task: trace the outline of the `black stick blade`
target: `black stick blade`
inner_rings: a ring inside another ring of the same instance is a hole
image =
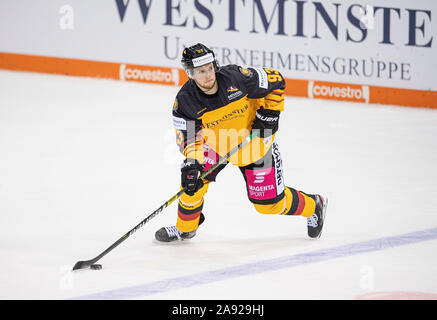
[[[93,261],[79,261],[74,265],[73,270],[73,271],[76,270],[89,268],[93,263]]]

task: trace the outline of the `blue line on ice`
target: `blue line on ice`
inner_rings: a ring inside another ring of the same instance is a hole
[[[72,299],[132,299],[160,293],[176,289],[211,283],[234,278],[288,268],[344,257],[382,250],[429,240],[437,239],[437,228],[428,229],[396,236],[387,237],[355,243],[306,253],[298,254],[271,259],[215,270],[174,278],[158,281],[146,283],[139,285],[111,290],[88,295],[80,296]]]

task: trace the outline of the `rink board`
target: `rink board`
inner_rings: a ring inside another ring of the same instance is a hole
[[[180,86],[187,81],[187,77],[183,69],[164,67],[127,64],[118,62],[106,62],[87,60],[40,56],[0,52],[0,68],[5,69],[77,76],[104,78],[126,81],[133,81],[158,84]],[[437,91],[393,88],[369,85],[339,83],[324,81],[316,81],[286,78],[286,94],[292,96],[310,98],[372,103],[404,106],[437,108]]]

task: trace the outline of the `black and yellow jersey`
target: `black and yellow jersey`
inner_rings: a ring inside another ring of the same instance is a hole
[[[274,110],[283,111],[284,107],[284,97],[285,81],[280,73],[276,70],[264,68],[243,68],[236,65],[228,65],[221,68],[216,74],[218,85],[218,91],[212,95],[207,95],[200,90],[192,79],[188,80],[178,92],[173,108],[173,120],[177,141],[181,151],[187,158],[194,158],[203,164],[204,154],[204,143],[221,156],[226,154],[250,135],[251,126],[257,109],[261,107]],[[256,137],[252,141],[229,159],[231,163],[240,166],[248,165],[263,157],[270,147],[274,139],[274,135],[265,139]]]

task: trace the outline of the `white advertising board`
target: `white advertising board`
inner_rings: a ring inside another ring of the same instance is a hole
[[[40,0],[36,1],[4,0],[0,2],[0,52],[7,52],[122,63],[180,68],[180,58],[184,46],[202,42],[214,50],[221,64],[235,63],[243,66],[266,67],[280,70],[285,77],[293,79],[303,79],[422,90],[437,90],[437,49],[437,1],[429,0],[325,0],[315,1],[293,0],[95,0]]]

